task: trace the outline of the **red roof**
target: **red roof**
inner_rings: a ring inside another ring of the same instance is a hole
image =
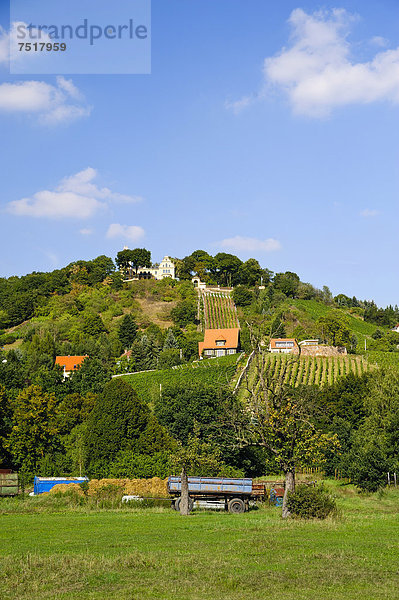
[[[217,349],[222,347],[226,349],[237,349],[239,345],[239,328],[232,328],[230,329],[205,329],[204,342],[199,342],[199,354],[201,355],[204,349]],[[225,341],[225,344],[223,346],[217,345],[216,341]]]
[[[270,341],[270,348],[288,348],[292,347],[296,349],[297,345],[296,339],[292,338],[272,338]],[[287,343],[285,344],[282,343]]]
[[[83,356],[56,356],[55,364],[60,366],[64,368],[68,372],[73,371],[78,369],[86,358],[88,358],[88,355]]]

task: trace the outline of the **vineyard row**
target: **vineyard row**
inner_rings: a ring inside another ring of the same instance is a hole
[[[372,368],[363,358],[347,356],[339,357],[307,357],[295,358],[270,354],[266,360],[266,369],[268,376],[274,379],[283,378],[284,383],[291,386],[296,387],[300,385],[313,385],[320,386],[333,384],[340,378],[352,373],[357,376],[361,376],[365,372]]]
[[[222,292],[205,292],[202,293],[202,298],[204,313],[205,329],[226,329],[239,327],[239,323],[236,308],[230,295]]]

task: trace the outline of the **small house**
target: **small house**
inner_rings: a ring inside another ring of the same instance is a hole
[[[299,347],[297,343],[296,339],[284,338],[272,338],[270,341],[268,350],[272,353],[295,354],[299,354]]]
[[[56,356],[55,364],[63,368],[64,379],[68,378],[72,372],[77,370],[82,364],[85,359],[88,358],[88,355],[80,356],[73,356],[67,355],[69,356]]]
[[[311,346],[312,347],[317,347],[319,344],[319,340],[317,339],[306,339],[308,340],[303,340],[299,342],[299,345],[301,348],[306,346],[307,347]]]
[[[228,329],[205,329],[204,342],[199,342],[199,353],[200,357],[218,357],[237,353],[239,346],[239,328],[232,328]]]

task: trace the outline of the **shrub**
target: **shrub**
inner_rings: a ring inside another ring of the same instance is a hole
[[[306,519],[315,518],[324,519],[328,516],[336,513],[336,503],[334,499],[323,486],[313,487],[305,485],[299,485],[294,492],[289,492],[288,497],[288,507],[291,513],[294,517]]]

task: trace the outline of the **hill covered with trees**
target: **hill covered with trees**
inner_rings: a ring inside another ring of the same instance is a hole
[[[37,273],[0,280],[1,361],[0,366],[0,457],[3,464],[18,469],[28,477],[36,473],[51,475],[85,472],[92,476],[165,476],[171,469],[170,458],[179,444],[187,445],[195,434],[218,459],[218,473],[259,475],[280,470],[281,465],[265,443],[260,444],[259,431],[246,421],[245,405],[252,397],[265,398],[255,364],[249,365],[246,377],[241,377],[248,357],[233,356],[198,362],[198,341],[203,338],[202,327],[241,326],[241,345],[247,356],[255,350],[264,360],[264,379],[270,380],[270,389],[279,389],[278,418],[294,406],[306,406],[306,419],[321,435],[336,436],[341,450],[326,449],[323,461],[318,446],[306,460],[308,464],[320,460],[331,473],[336,467],[349,474],[355,468],[381,473],[386,468],[395,469],[396,440],[394,423],[399,413],[396,404],[396,381],[399,364],[399,334],[391,330],[399,319],[398,307],[379,308],[371,301],[363,301],[340,294],[333,297],[327,287],[320,290],[303,281],[293,272],[274,274],[253,259],[243,262],[237,257],[222,252],[213,257],[202,250],[182,259],[174,259],[179,279],[124,281],[122,265],[103,255],[91,261],[78,261],[51,273]],[[329,359],[306,357],[294,360],[265,354],[269,337],[318,338],[322,343],[346,346],[349,354],[346,358]],[[56,355],[88,355],[81,368],[64,381],[63,372],[54,365]],[[229,293],[214,292],[200,308],[198,292],[190,281],[195,274],[210,286],[232,287]],[[124,410],[117,404],[123,390],[133,412],[141,415],[133,428],[124,419]],[[363,432],[373,432],[372,442],[359,453]],[[387,393],[391,399],[387,420],[382,420],[381,411]],[[100,440],[109,438],[110,454],[103,454]],[[373,402],[378,385],[379,406]],[[308,441],[316,435],[307,430]],[[246,430],[245,444],[239,436]],[[112,381],[112,375],[123,376]]]

